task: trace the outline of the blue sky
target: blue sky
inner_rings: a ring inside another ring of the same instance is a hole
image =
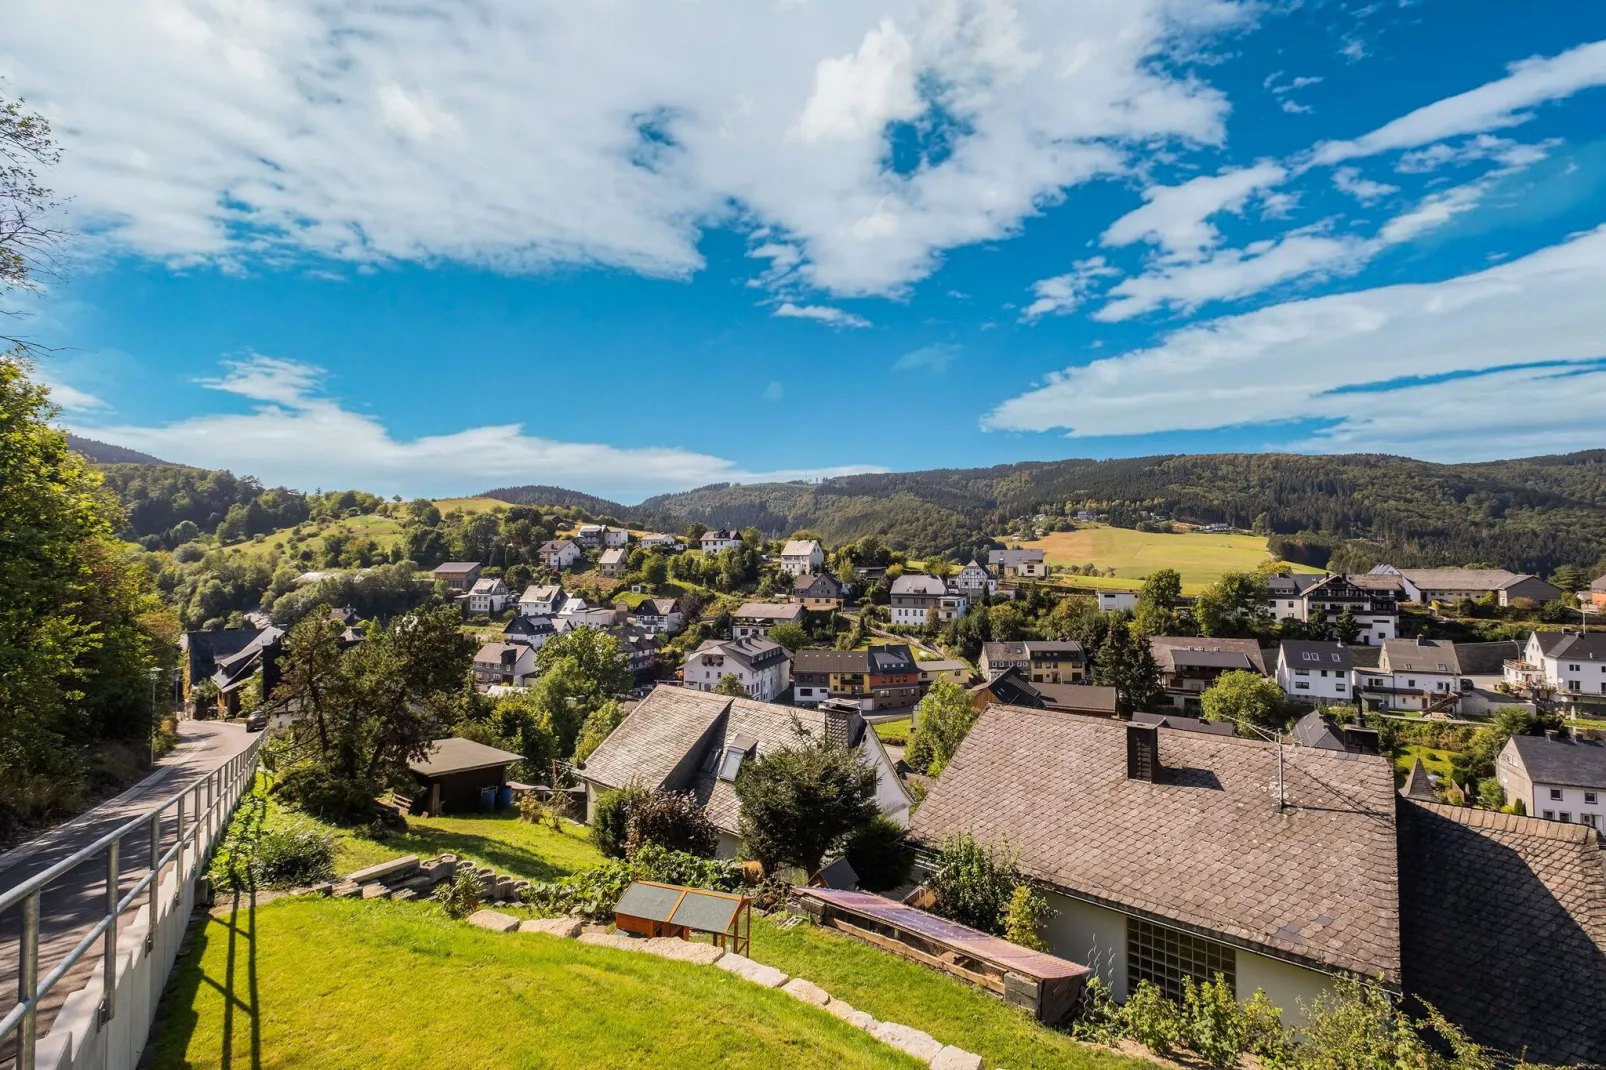
[[[1104,0],[1032,5],[993,0],[562,5],[483,0],[416,9],[373,3],[19,0],[0,46],[0,78],[55,123],[66,157],[50,175],[78,232],[70,273],[28,298],[15,332],[61,350],[41,364],[73,429],[170,458],[299,485],[447,495],[512,483],[556,483],[627,500],[711,482],[1059,458],[1230,450],[1363,451],[1464,461],[1602,446],[1606,390],[1606,5],[1582,0],[1250,3],[1231,0]]]

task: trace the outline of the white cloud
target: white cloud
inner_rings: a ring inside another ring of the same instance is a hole
[[[1313,159],[1316,164],[1330,164],[1389,151],[1414,148],[1450,138],[1518,125],[1532,117],[1532,108],[1595,86],[1606,85],[1606,40],[1582,45],[1554,57],[1528,59],[1510,65],[1507,77],[1422,107],[1355,140],[1329,142],[1317,147]]]
[[[1251,167],[1225,170],[1216,175],[1199,177],[1176,186],[1152,186],[1143,192],[1145,204],[1114,221],[1103,233],[1100,242],[1106,246],[1123,246],[1144,241],[1158,246],[1171,258],[1183,261],[1200,259],[1221,243],[1221,233],[1207,220],[1222,212],[1239,213],[1250,196],[1258,191],[1282,183],[1287,172],[1276,163],[1262,162]]]
[[[1314,109],[1310,106],[1301,104],[1291,99],[1283,99],[1280,103],[1281,108],[1285,113],[1294,114],[1304,114],[1312,112]]]
[[[1396,164],[1396,170],[1402,173],[1428,173],[1447,165],[1459,165],[1491,158],[1505,166],[1524,167],[1546,158],[1551,143],[1537,144],[1525,144],[1487,134],[1481,134],[1458,144],[1439,142],[1420,149],[1402,154]]]
[[[902,355],[893,363],[892,370],[901,372],[928,370],[937,374],[942,374],[961,351],[961,346],[951,343],[938,343],[913,350]]]
[[[1358,38],[1349,38],[1339,50],[1338,54],[1353,63],[1365,58],[1370,54],[1364,42]]]
[[[1606,402],[1606,374],[1599,371],[1606,346],[1606,226],[1512,262],[1442,282],[1392,286],[1289,302],[1184,328],[1157,345],[1055,373],[1046,383],[1000,405],[983,422],[989,428],[1037,431],[1062,428],[1077,437],[1195,431],[1315,418],[1337,422],[1333,428],[1297,445],[1305,448],[1403,452],[1445,458],[1509,456],[1534,450],[1600,443],[1599,413]],[[1424,382],[1399,390],[1354,390],[1410,376],[1429,380],[1472,373],[1477,377]],[[1580,373],[1562,380],[1546,363],[1561,363]]]
[[[1332,175],[1334,187],[1354,197],[1363,204],[1369,204],[1390,194],[1399,192],[1399,187],[1365,178],[1357,167],[1345,166],[1336,169]]]
[[[1052,6],[1001,0],[894,0],[872,11],[851,0],[774,5],[714,0],[695,9],[643,0],[600,4],[490,0],[444,5],[274,0],[12,0],[0,55],[10,85],[53,119],[68,155],[53,177],[81,225],[115,248],[179,262],[246,260],[308,252],[362,263],[453,259],[516,273],[563,263],[600,264],[677,278],[699,270],[701,229],[725,221],[771,232],[798,255],[770,280],[850,295],[895,293],[934,270],[944,249],[1004,237],[1082,181],[1126,171],[1134,154],[1159,142],[1221,143],[1228,106],[1223,94],[1164,62],[1179,45],[1251,18],[1255,5],[1228,0],[1097,0]],[[888,167],[885,122],[940,114],[955,120],[950,156],[900,175]]]
[[[300,487],[354,486],[388,494],[453,494],[509,483],[552,483],[626,499],[720,481],[748,482],[807,478],[885,470],[871,465],[769,472],[747,472],[731,460],[674,447],[621,448],[602,444],[566,442],[527,434],[519,424],[474,427],[400,442],[374,417],[351,412],[323,391],[323,370],[291,360],[256,357],[226,365],[226,374],[203,385],[259,403],[248,413],[199,416],[159,426],[74,426],[87,436],[159,455],[168,460],[253,474],[268,482]]]
[[[38,375],[39,380],[50,390],[50,401],[64,412],[89,412],[109,410],[110,405],[98,396],[55,379],[47,375]]]
[[[1074,263],[1072,272],[1036,281],[1032,287],[1035,299],[1022,311],[1021,320],[1030,322],[1049,314],[1064,314],[1075,310],[1090,296],[1100,278],[1115,276],[1121,273],[1107,264],[1104,257],[1096,256]]]
[[[778,317],[807,319],[838,327],[864,328],[872,325],[867,319],[836,307],[813,305],[800,306],[790,302],[786,302],[777,307],[773,315]]]

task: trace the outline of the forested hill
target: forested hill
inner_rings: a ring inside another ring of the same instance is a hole
[[[128,464],[169,465],[169,463],[153,456],[128,448],[81,437],[69,432],[66,435],[68,447],[95,464]]]
[[[596,516],[610,516],[621,520],[635,511],[630,507],[595,496],[558,487],[542,485],[511,486],[484,491],[478,496],[496,499],[514,505],[538,505],[582,509]]]
[[[876,532],[917,552],[965,553],[1012,518],[1096,509],[1130,525],[1144,510],[1182,520],[1223,523],[1288,535],[1310,532],[1318,556],[1335,549],[1334,565],[1351,568],[1380,559],[1403,565],[1489,563],[1546,574],[1561,564],[1592,565],[1606,555],[1606,449],[1566,455],[1449,466],[1385,455],[1223,454],[1021,463],[984,469],[952,469],[843,477],[812,484],[719,485],[648,499],[631,512],[679,527],[690,521],[723,526],[754,526],[775,535],[805,528],[833,542]]]

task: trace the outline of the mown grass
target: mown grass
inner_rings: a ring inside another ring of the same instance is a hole
[[[1052,533],[1042,539],[1017,545],[1045,550],[1045,560],[1052,565],[1094,565],[1115,570],[1115,577],[1063,576],[1064,581],[1089,586],[1135,590],[1144,578],[1160,568],[1173,568],[1181,574],[1184,592],[1192,595],[1228,571],[1251,571],[1271,558],[1264,538],[1250,535],[1189,533],[1181,534],[1152,533],[1092,524],[1074,531]],[[1318,572],[1306,566],[1290,565],[1291,572]]]
[[[937,1039],[983,1056],[985,1066],[1030,1070],[1153,1070],[1155,1064],[1085,1045],[1038,1023],[1032,1016],[979,989],[827,929],[804,924],[785,931],[767,918],[754,918],[752,957],[792,975],[806,977],[837,997],[879,1019],[899,1022],[928,1032]]]
[[[305,1068],[330,1069],[421,1066],[550,1068],[599,1067],[667,1068],[913,1068],[920,1065],[817,1008],[710,968],[532,934],[493,934],[448,919],[430,904],[302,898],[255,906],[243,900],[229,916],[209,919],[177,971],[149,1052],[150,1070],[198,1067]]]
[[[1397,778],[1402,784],[1405,777],[1410,771],[1416,758],[1420,757],[1427,772],[1443,779],[1452,778],[1452,770],[1451,761],[1455,751],[1416,744],[1407,744],[1397,747],[1394,758]]]
[[[877,723],[872,727],[882,742],[896,746],[906,746],[913,730],[911,717]]]
[[[470,515],[494,511],[498,509],[505,510],[512,508],[509,503],[490,498],[472,496],[466,497],[436,499],[432,502],[442,515],[455,511]]]

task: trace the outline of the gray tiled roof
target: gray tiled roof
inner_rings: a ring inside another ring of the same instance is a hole
[[[1292,668],[1322,668],[1347,671],[1352,667],[1348,649],[1341,643],[1326,641],[1294,640],[1283,640],[1280,645],[1283,661]]]
[[[1400,574],[1419,589],[1440,590],[1482,591],[1497,590],[1529,577],[1525,574],[1516,574],[1504,569],[1403,569]]]
[[[1291,734],[1300,746],[1335,751],[1342,751],[1346,749],[1342,740],[1322,715],[1320,711],[1312,711],[1296,721]]]
[[[892,581],[890,593],[894,595],[923,595],[940,596],[945,594],[947,589],[945,582],[938,577],[924,574],[905,574]]]
[[[426,757],[409,763],[409,769],[422,775],[435,776],[506,765],[522,760],[522,755],[479,743],[471,740],[453,737],[434,741]]]
[[[1606,633],[1595,632],[1582,635],[1571,632],[1539,632],[1538,636],[1541,649],[1545,655],[1553,657],[1569,656],[1587,660],[1592,658],[1598,660],[1606,659]]]
[[[732,703],[732,698],[671,686],[659,686],[632,711],[585,762],[584,777],[609,787],[624,787],[637,782],[650,789],[659,788]]]
[[[800,740],[794,730],[794,716],[805,731],[817,734],[824,728],[824,714],[818,709],[796,708],[736,698],[725,721],[716,726],[709,750],[721,752],[727,740],[751,741],[756,758]],[[698,766],[691,789],[712,823],[719,829],[735,834],[739,832],[740,805],[732,782],[719,779],[715,771]]]
[[[1606,744],[1521,735],[1511,737],[1510,743],[1521,759],[1528,777],[1538,783],[1576,786],[1586,788],[1606,788]]]
[[[733,617],[737,620],[764,620],[774,622],[795,622],[801,620],[805,611],[802,605],[795,603],[763,603],[749,602],[742,605],[734,612]]]
[[[1257,642],[1251,639],[1239,639],[1153,636],[1149,640],[1152,654],[1163,672],[1173,672],[1177,663],[1177,651],[1241,654],[1251,662],[1250,667],[1264,674],[1266,669],[1263,653]],[[1184,655],[1188,664],[1205,664],[1193,654]]]
[[[1508,660],[1521,660],[1521,644],[1513,640],[1504,641],[1469,643],[1455,643],[1455,650],[1461,673],[1469,675],[1500,675],[1503,671],[1503,663]]]
[[[1171,773],[1160,783],[1126,779],[1126,724],[994,705],[984,711],[912,820],[913,833],[927,844],[968,829],[982,841],[1005,841],[1031,876],[1090,900],[1204,930],[1230,941],[1267,948],[1313,965],[1399,978],[1399,941],[1393,769],[1386,758],[1282,747],[1286,809],[1278,806],[1278,746],[1257,740],[1160,729],[1160,761]]]
[[[1479,1041],[1547,1064],[1606,1063],[1606,906],[1606,863],[1597,831],[1584,826],[1402,798],[1399,843],[1403,972],[1405,988],[1430,1002]]]
[[[1456,643],[1446,640],[1410,639],[1384,639],[1382,646],[1381,666],[1392,674],[1405,671],[1458,674],[1461,672],[1456,652]]]

